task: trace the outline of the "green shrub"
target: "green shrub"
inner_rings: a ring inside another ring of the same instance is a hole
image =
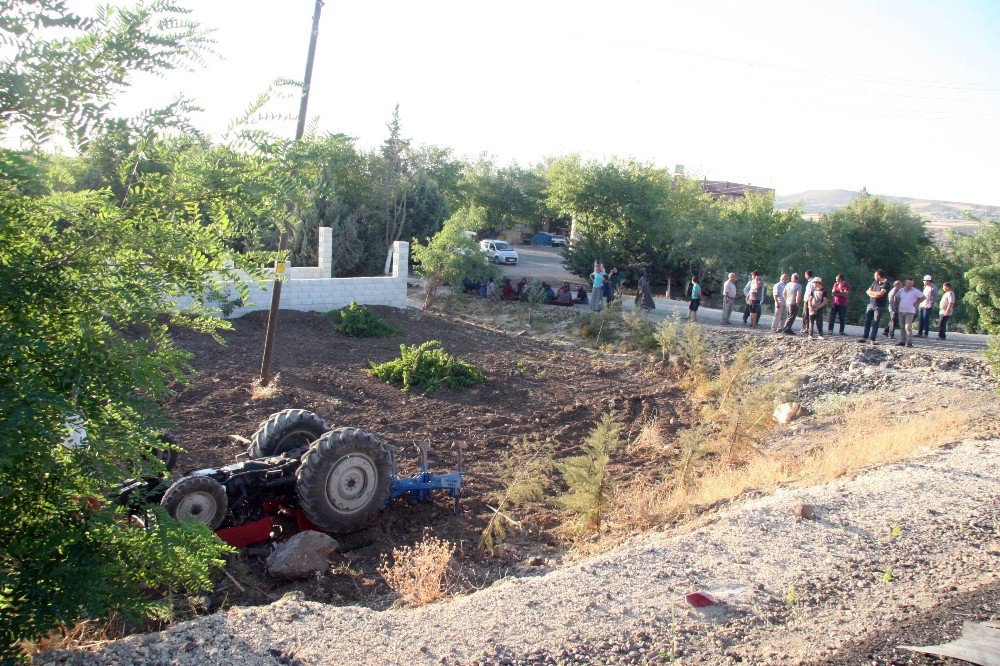
[[[602,342],[617,342],[621,337],[617,329],[617,325],[620,321],[620,317],[608,308],[605,308],[599,313],[592,314],[587,321],[582,324],[581,329],[581,335],[584,340],[592,341],[599,346]]]
[[[703,374],[706,368],[708,351],[708,346],[702,333],[702,329],[696,324],[690,323],[682,323],[679,316],[675,315],[669,319],[660,322],[653,335],[661,351],[662,357],[665,361],[670,355],[677,355],[682,359],[689,372],[696,374]]]
[[[390,337],[402,335],[404,331],[401,327],[387,323],[371,310],[364,306],[352,301],[348,307],[333,311],[329,314],[334,322],[334,328],[343,334],[355,337]]]
[[[403,383],[402,391],[409,391],[414,388],[426,394],[442,386],[455,389],[462,388],[486,381],[484,373],[474,366],[447,353],[439,341],[432,340],[419,345],[400,345],[400,357],[386,363],[372,366],[369,373],[388,382]]]
[[[635,310],[623,316],[628,330],[628,342],[631,347],[638,350],[647,351],[654,351],[661,348],[660,343],[656,336],[656,328],[648,321],[642,318]]]

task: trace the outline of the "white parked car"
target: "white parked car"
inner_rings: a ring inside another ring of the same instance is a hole
[[[480,241],[480,248],[481,252],[485,253],[490,261],[497,264],[516,265],[518,260],[518,255],[511,244],[505,241],[492,239],[488,239]]]

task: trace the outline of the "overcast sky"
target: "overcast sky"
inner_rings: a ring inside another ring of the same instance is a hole
[[[416,143],[445,145],[466,156],[486,151],[502,160],[530,164],[548,155],[575,152],[594,157],[629,155],[672,168],[679,163],[696,175],[774,187],[780,195],[813,189],[866,187],[879,193],[1000,205],[1000,1],[742,1],[597,2],[558,0],[453,1],[329,0],[323,10],[310,110],[321,129],[356,136],[364,147],[380,143],[394,105],[399,102],[404,133]],[[219,55],[200,71],[140,80],[119,102],[123,112],[161,105],[183,92],[205,108],[194,122],[215,135],[276,77],[302,78],[313,5],[312,0],[187,0],[195,19],[215,30]],[[289,99],[286,112],[295,113],[298,102]]]

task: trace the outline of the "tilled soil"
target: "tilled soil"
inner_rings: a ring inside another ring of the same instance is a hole
[[[929,664],[936,660],[897,649],[900,644],[928,645],[956,638],[961,620],[984,621],[1000,617],[998,562],[1000,558],[1000,441],[970,441],[941,452],[867,472],[852,480],[781,492],[721,511],[690,531],[677,535],[651,534],[608,553],[542,576],[505,581],[478,593],[418,609],[384,611],[317,604],[292,595],[271,606],[235,610],[179,625],[163,633],[131,637],[94,652],[68,655],[76,663],[395,664],[399,663],[532,664],[748,663],[753,664]],[[712,592],[721,603],[699,610],[684,604],[684,594],[696,590]],[[799,519],[794,508],[804,501],[816,509],[813,519]],[[49,653],[42,661],[54,664],[61,656]]]
[[[445,472],[456,464],[459,447],[463,448],[466,498],[457,517],[448,498],[420,505],[399,501],[380,513],[366,530],[339,537],[341,554],[334,564],[337,574],[305,583],[281,584],[265,579],[259,563],[267,548],[251,548],[245,561],[263,590],[229,602],[257,604],[291,589],[303,591],[309,599],[384,607],[394,599],[374,572],[382,556],[396,546],[413,543],[427,530],[458,545],[468,586],[481,586],[511,572],[512,560],[473,557],[479,536],[491,513],[483,501],[484,494],[510,480],[495,477],[494,461],[517,437],[536,436],[555,439],[559,456],[573,453],[603,411],[614,409],[632,436],[653,413],[668,419],[682,414],[685,408],[671,374],[659,365],[624,355],[602,354],[560,341],[545,341],[421,311],[374,308],[386,321],[404,328],[404,336],[381,339],[350,338],[334,331],[328,317],[315,313],[281,312],[274,362],[281,393],[270,399],[251,400],[250,386],[258,372],[267,314],[255,313],[234,321],[222,347],[208,336],[186,333],[177,342],[194,353],[195,379],[169,402],[166,408],[185,451],[177,464],[177,472],[231,463],[245,447],[229,437],[230,433],[249,437],[264,418],[278,410],[295,407],[315,411],[333,427],[350,426],[369,430],[400,449],[401,474],[411,474],[420,461],[416,446],[427,446],[431,471]],[[438,339],[447,351],[485,370],[488,382],[462,390],[439,389],[427,396],[406,392],[364,372],[371,365],[398,357],[400,344],[414,344]],[[625,480],[643,469],[643,461],[624,452],[614,461],[618,475]],[[558,550],[545,534],[523,554],[558,559]]]

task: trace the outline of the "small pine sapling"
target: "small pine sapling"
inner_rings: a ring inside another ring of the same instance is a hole
[[[495,468],[498,478],[510,479],[509,483],[502,489],[488,495],[487,505],[494,513],[481,533],[478,547],[481,552],[491,551],[495,545],[506,537],[511,527],[519,527],[520,523],[509,515],[510,509],[542,503],[552,486],[552,474],[555,469],[554,457],[555,441],[524,437],[518,441],[507,451],[502,452]],[[489,501],[493,501],[497,507],[490,506]]]
[[[621,435],[622,427],[609,412],[601,417],[582,445],[583,454],[565,459],[558,467],[569,490],[559,498],[559,502],[568,513],[576,518],[584,531],[600,531],[605,510],[612,499],[612,480],[609,472],[610,454],[624,444]]]

